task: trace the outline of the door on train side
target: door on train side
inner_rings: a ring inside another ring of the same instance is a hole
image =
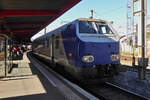
[[[67,38],[66,47],[68,47],[68,49],[66,49],[66,51],[68,54],[67,53],[69,64],[71,65],[75,65],[76,58],[77,54],[77,51],[76,38],[77,40],[76,35],[76,29],[75,24],[71,23],[73,24],[69,24],[66,29],[65,31],[66,37]]]
[[[51,48],[52,52],[52,62],[54,62],[55,54],[55,47],[54,49],[55,45],[55,37],[56,36],[52,35],[52,50]]]
[[[49,54],[50,60],[52,60],[53,52],[52,54],[53,47],[52,49],[53,40],[52,42],[52,37],[47,38],[49,39]]]
[[[54,42],[54,59],[56,62],[60,62],[60,58],[61,60],[60,55],[60,34],[58,32],[56,35],[55,33]]]

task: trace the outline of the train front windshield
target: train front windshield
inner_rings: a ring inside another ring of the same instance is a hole
[[[103,22],[99,22],[85,21],[79,21],[79,33],[84,34],[113,34],[112,30],[111,30],[107,24]]]
[[[95,23],[98,29],[98,33],[103,34],[112,34],[112,32],[108,25],[102,22],[97,22]]]
[[[79,21],[79,33],[83,33],[92,34],[96,34],[97,33],[94,26],[94,23],[89,21]]]

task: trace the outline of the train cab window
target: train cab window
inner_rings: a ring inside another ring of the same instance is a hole
[[[106,33],[104,34],[108,33],[106,31],[106,27],[102,27],[101,29],[102,33]]]
[[[96,31],[92,22],[88,21],[79,21],[79,33],[82,33],[93,34],[93,33],[96,34]]]
[[[96,25],[100,34],[112,34],[113,32],[112,31],[107,24],[100,22],[102,23],[98,22],[100,23],[96,23]]]

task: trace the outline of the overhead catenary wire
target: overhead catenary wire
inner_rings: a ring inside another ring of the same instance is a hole
[[[125,7],[121,6],[117,8],[116,8],[103,12],[99,14],[97,11],[93,10],[93,12],[99,16],[104,16],[104,15],[112,13],[118,10],[120,10]]]
[[[103,17],[107,15],[118,11],[124,8],[124,6],[120,6],[120,7],[115,8],[104,12],[100,13],[94,10],[93,9],[94,14],[98,16],[98,18],[102,19],[100,18]],[[118,20],[120,16],[116,16],[112,18],[115,20],[118,21]]]

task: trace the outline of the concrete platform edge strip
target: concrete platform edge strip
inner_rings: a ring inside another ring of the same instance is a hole
[[[68,88],[73,88],[70,90],[75,90],[75,92],[79,92],[76,94],[79,94],[81,96],[82,94],[82,98],[84,95],[84,100],[85,100],[85,98],[88,100],[100,100],[98,98],[87,92],[78,86],[76,84],[72,83],[66,79],[59,75],[55,72],[51,70],[50,71],[54,74],[56,74],[54,75],[60,79],[62,80],[60,81],[65,81],[62,83],[66,83]],[[32,55],[30,53],[29,55],[31,62],[31,64],[32,62],[34,66],[36,62],[36,65],[38,64],[39,66],[35,66],[49,81],[54,87],[58,87],[57,86],[53,80],[48,77],[45,73],[46,72],[42,70],[45,68],[42,69],[38,67],[41,66],[39,63],[40,62],[35,61],[35,58],[30,56]]]

